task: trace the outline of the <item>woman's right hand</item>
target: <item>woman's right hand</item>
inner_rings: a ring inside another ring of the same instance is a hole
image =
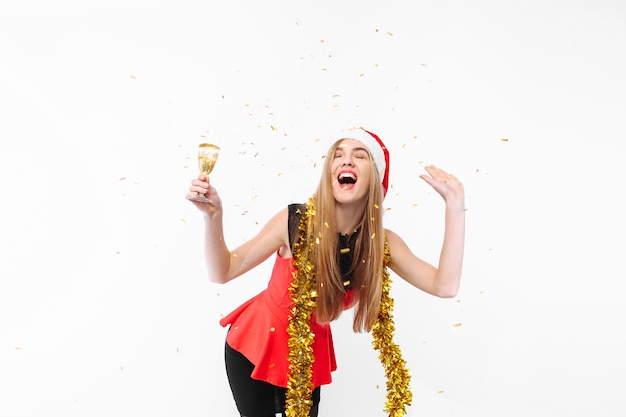
[[[200,174],[197,178],[192,180],[189,188],[189,192],[186,194],[186,198],[194,204],[201,211],[209,215],[213,214],[222,208],[221,200],[217,191],[210,183],[209,177]],[[202,194],[210,200],[209,202],[204,202],[192,200],[192,198],[196,197],[201,194]]]

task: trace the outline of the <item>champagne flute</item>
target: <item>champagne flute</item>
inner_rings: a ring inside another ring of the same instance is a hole
[[[200,143],[198,149],[198,164],[201,175],[208,176],[212,171],[215,165],[220,152],[220,147],[214,144],[208,143]],[[196,197],[190,198],[191,200],[201,202],[211,202],[204,194],[200,194]]]

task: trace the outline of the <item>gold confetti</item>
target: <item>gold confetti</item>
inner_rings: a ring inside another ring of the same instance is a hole
[[[504,142],[508,142],[510,140],[506,138],[501,138],[500,141]]]
[[[341,250],[340,248],[340,253],[343,254],[349,253],[350,252],[350,248],[342,248]]]
[[[439,390],[438,389],[437,394],[442,394],[445,392],[443,390]]]
[[[462,323],[457,323],[452,326],[456,328],[463,326],[462,325]]]

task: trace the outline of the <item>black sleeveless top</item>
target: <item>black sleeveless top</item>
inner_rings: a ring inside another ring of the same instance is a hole
[[[342,282],[346,289],[351,289],[351,283],[353,275],[353,256],[356,239],[360,230],[360,228],[353,233],[348,235],[337,233],[339,243],[338,245],[337,260],[339,264],[342,277],[338,277]],[[288,207],[289,212],[288,221],[289,239],[290,247],[293,253],[293,246],[298,236],[299,230],[299,224],[303,214],[306,209],[306,204],[290,204]]]

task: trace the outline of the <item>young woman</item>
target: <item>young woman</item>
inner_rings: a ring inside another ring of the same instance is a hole
[[[411,401],[409,374],[399,348],[393,341],[393,301],[389,295],[389,269],[415,287],[438,297],[454,297],[459,289],[464,247],[464,188],[457,178],[434,166],[427,166],[421,178],[443,197],[445,204],[445,232],[437,268],[414,255],[399,235],[383,227],[383,199],[388,188],[389,170],[389,153],[378,136],[365,130],[355,129],[341,136],[329,149],[317,190],[306,204],[292,204],[278,212],[255,237],[233,250],[228,249],[224,239],[221,198],[207,177],[201,175],[192,180],[187,199],[205,193],[211,203],[193,202],[204,214],[206,267],[211,282],[225,283],[249,271],[275,253],[276,259],[267,289],[243,304],[221,320],[221,324],[228,327],[225,350],[226,370],[237,407],[242,417],[274,417],[277,412],[288,417],[318,416],[320,386],[331,382],[331,372],[336,369],[330,323],[346,309],[355,308],[353,330],[371,332],[388,379],[386,411],[392,416],[402,416]]]

